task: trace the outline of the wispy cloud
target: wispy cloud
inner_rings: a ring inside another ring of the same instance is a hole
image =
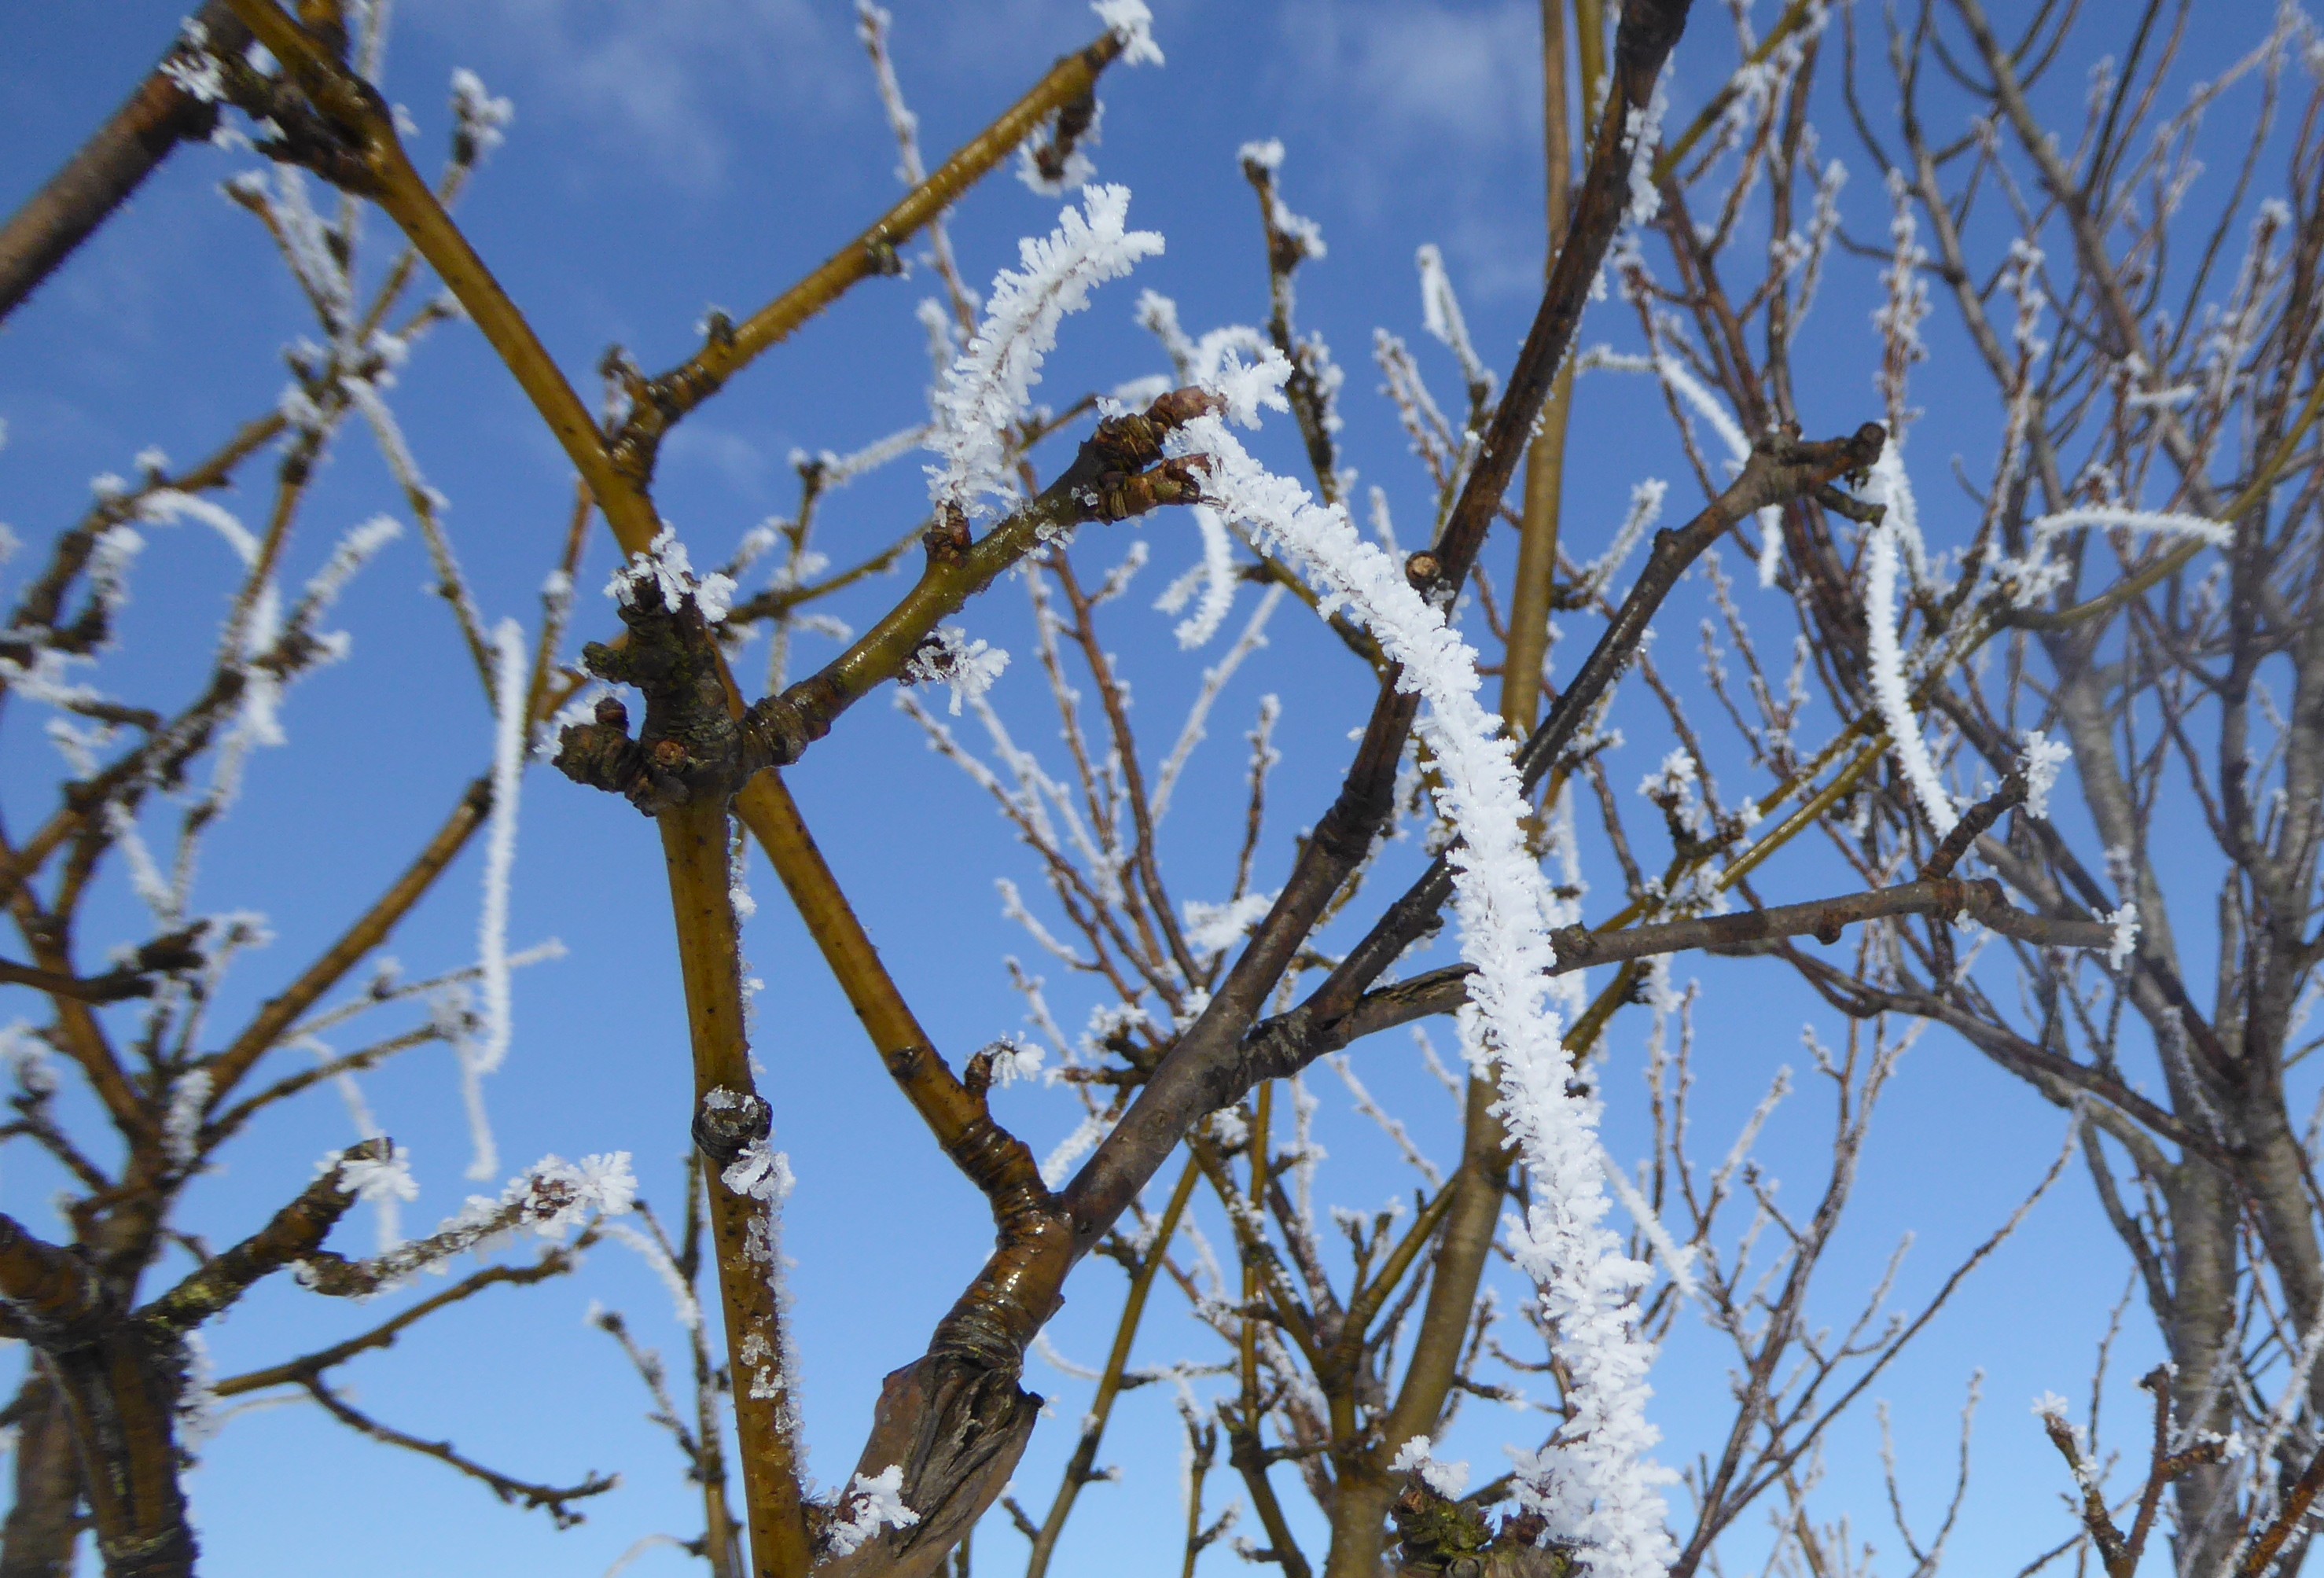
[[[1440,244],[1462,296],[1480,300],[1527,296],[1537,291],[1544,242],[1541,211],[1541,42],[1538,7],[1526,0],[1289,0],[1277,22],[1281,56],[1273,84],[1303,133],[1288,141],[1331,151],[1330,156],[1296,161],[1290,180],[1295,208],[1302,181],[1318,180],[1358,218]]]
[[[1332,99],[1374,140],[1397,145],[1399,152],[1474,152],[1517,148],[1535,139],[1540,114],[1540,26],[1536,6],[1524,4],[1455,5],[1296,0],[1283,10],[1283,39],[1303,95]]]
[[[757,130],[868,97],[844,8],[797,0],[659,0],[648,6],[612,0],[509,0],[484,8],[458,0],[407,0],[402,15],[469,51],[489,51],[494,59],[472,60],[493,89],[514,95],[521,117],[568,134],[576,129],[605,152],[630,152],[663,178],[697,190],[715,190]],[[733,115],[737,105],[754,106],[748,119]]]

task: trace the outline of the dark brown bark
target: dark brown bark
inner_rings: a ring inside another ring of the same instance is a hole
[[[207,137],[217,125],[217,105],[195,97],[157,65],[124,103],[0,230],[0,320],[5,320],[65,259],[123,204],[181,142]],[[215,49],[237,53],[247,46],[250,35],[222,0],[208,0],[194,15]],[[165,59],[183,55],[183,45],[174,43]]]
[[[14,1502],[0,1530],[0,1578],[70,1578],[79,1528],[80,1477],[69,1426],[56,1389],[37,1363],[29,1371],[10,1410],[18,1433],[14,1450]]]

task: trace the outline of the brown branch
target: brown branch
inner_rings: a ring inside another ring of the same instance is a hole
[[[2061,1413],[2044,1413],[2041,1416],[2046,1435],[2065,1460],[2081,1494],[2080,1518],[2098,1550],[2109,1578],[2126,1578],[2130,1570],[2125,1539],[2113,1520],[2094,1468],[2087,1460],[2072,1427]]]
[[[33,1237],[12,1218],[0,1213],[0,1299],[30,1333],[47,1333],[75,1330],[99,1312],[102,1295],[88,1264],[69,1250]]]
[[[1506,725],[1518,738],[1530,734],[1536,718],[1558,553],[1566,435],[1572,406],[1572,370],[1562,367],[1546,398],[1539,427],[1527,448],[1518,557],[1511,595],[1508,635],[1504,660],[1501,709]],[[1563,0],[1543,0],[1541,6],[1546,183],[1546,217],[1554,276],[1554,249],[1568,223],[1572,165]]]
[[[368,1260],[350,1260],[332,1251],[318,1250],[305,1258],[300,1279],[311,1290],[327,1297],[364,1298],[393,1287],[420,1270],[524,1227],[565,1219],[579,1202],[580,1195],[571,1169],[535,1169],[521,1177],[522,1189],[512,1186],[492,1210],[466,1209],[426,1238],[407,1241]]]
[[[172,1333],[187,1332],[225,1312],[252,1286],[272,1273],[313,1254],[357,1196],[342,1183],[344,1164],[354,1162],[384,1162],[392,1155],[392,1144],[383,1136],[347,1149],[256,1234],[217,1256],[175,1287],[135,1312],[137,1320]]]
[[[2324,1490],[2324,1446],[2310,1460],[2285,1498],[2279,1514],[2246,1554],[2236,1569],[2236,1578],[2262,1578],[2290,1537],[2298,1530],[2320,1490]]]
[[[1244,155],[1241,171],[1258,196],[1269,272],[1270,294],[1269,338],[1291,368],[1284,385],[1285,397],[1304,441],[1320,496],[1328,504],[1341,503],[1342,489],[1329,394],[1317,376],[1315,355],[1299,342],[1292,322],[1293,279],[1300,264],[1310,257],[1310,240],[1294,229],[1286,229],[1277,220],[1285,211],[1277,190],[1275,169],[1265,161]]]
[[[174,1424],[187,1380],[183,1333],[223,1311],[263,1276],[313,1251],[354,1199],[335,1165],[254,1236],[213,1260],[167,1294],[125,1315],[88,1257],[32,1238],[12,1220],[0,1216],[0,1289],[17,1334],[32,1343],[63,1400],[106,1571],[121,1578],[175,1578],[191,1574],[197,1543],[185,1514]],[[389,1154],[388,1141],[380,1139],[349,1149],[338,1161],[377,1160]]]
[[[614,434],[611,448],[615,466],[641,488],[650,481],[659,444],[672,426],[764,351],[784,339],[858,281],[899,270],[897,248],[932,222],[1019,144],[1050,115],[1091,95],[1099,75],[1120,53],[1121,41],[1111,32],[1080,51],[1065,57],[1012,107],[964,146],[863,233],[790,289],[740,323],[714,324],[702,349],[687,362],[632,389],[632,409]]]
[[[757,1178],[738,1177],[733,1167],[753,1142],[763,1150],[772,1114],[755,1092],[744,1028],[738,936],[728,872],[728,820],[723,802],[712,801],[670,809],[659,818],[681,969],[692,1056],[696,1142],[708,1164],[709,1223],[726,1333],[752,1561],[762,1578],[804,1578],[812,1557],[794,1428],[799,1400],[788,1395],[781,1357],[788,1345],[769,1262],[776,1251],[770,1214],[773,1207]],[[711,701],[719,717],[727,717],[721,696]]]
[[[5,318],[120,207],[181,142],[206,139],[217,125],[217,106],[189,92],[167,68],[198,68],[198,57],[181,37],[120,107],[0,229],[0,321]],[[185,25],[201,27],[213,48],[239,53],[250,37],[223,0],[208,0]]]
[[[1084,1418],[1081,1436],[1065,1471],[1058,1491],[1035,1538],[1026,1578],[1043,1578],[1080,1490],[1095,1478],[1095,1458],[1114,1403],[1122,1387],[1130,1352],[1155,1277],[1162,1265],[1199,1175],[1199,1165],[1191,1158],[1168,1201],[1145,1255],[1137,1262],[1096,1393]]]
[[[78,977],[0,959],[0,983],[26,986],[49,994],[97,1006],[135,998],[151,997],[155,988],[153,980],[134,970],[116,969],[98,977]]]
[[[1763,433],[1742,473],[1728,489],[1683,528],[1657,532],[1646,565],[1581,669],[1517,755],[1523,784],[1530,794],[1563,754],[1635,652],[1660,606],[1688,567],[1734,525],[1767,504],[1782,503],[1871,466],[1886,439],[1883,429],[1868,423],[1849,438],[1803,443],[1793,433]],[[1434,927],[1452,890],[1452,863],[1441,854],[1420,880],[1395,901],[1303,1007],[1313,1019],[1330,1020],[1349,1010],[1375,979],[1420,936]]]
[[[590,1473],[579,1485],[561,1487],[529,1482],[503,1474],[458,1453],[448,1441],[429,1442],[389,1426],[347,1403],[318,1377],[302,1378],[301,1384],[314,1399],[342,1423],[374,1440],[433,1458],[484,1484],[503,1503],[547,1511],[558,1528],[571,1527],[584,1520],[584,1515],[573,1509],[570,1503],[609,1491],[619,1483],[617,1477]]]
[[[550,1247],[532,1265],[513,1267],[496,1265],[484,1268],[404,1310],[370,1330],[321,1350],[270,1366],[218,1380],[212,1389],[217,1397],[233,1397],[280,1385],[300,1384],[363,1353],[393,1347],[401,1332],[437,1311],[496,1285],[530,1286],[570,1271],[577,1262],[577,1252],[587,1242],[586,1234],[581,1242]]]
[[[2012,771],[1997,791],[1966,811],[1921,867],[1920,876],[1923,881],[1947,877],[1978,838],[1987,833],[2006,809],[2025,800],[2029,787],[2021,771]]]
[[[1570,926],[1552,934],[1558,959],[1550,974],[1684,951],[1724,951],[1792,937],[1811,936],[1828,943],[1837,940],[1844,927],[1883,918],[1910,915],[1971,919],[2009,937],[2047,946],[2099,950],[2112,946],[2114,928],[2108,922],[2051,918],[2014,908],[1997,881],[1943,878],[1726,916],[1706,917],[1604,932]],[[1248,1038],[1256,1077],[1281,1077],[1317,1057],[1370,1034],[1434,1014],[1455,1011],[1463,1001],[1472,965],[1462,964],[1439,969],[1366,994],[1350,1012],[1327,1026],[1295,1013],[1260,1023]]]
[[[893,983],[779,779],[770,771],[747,777],[733,806],[765,849],[891,1075],[952,1158],[988,1197],[1004,1244],[1023,1248],[1042,1236],[1036,1223],[1055,1207],[1028,1148],[992,1122],[974,1062],[965,1081],[954,1075]],[[644,583],[622,612],[632,639],[619,650],[594,644],[586,651],[595,668],[623,673],[647,691],[647,715],[639,740],[628,737],[625,710],[617,701],[601,705],[598,723],[567,729],[557,766],[580,781],[604,787],[626,784],[632,800],[671,809],[715,808],[717,798],[748,754],[730,677],[690,597],[674,611],[661,606],[658,585]],[[1127,419],[1105,426],[1083,453],[1101,462],[1120,457],[1130,438],[1139,439],[1141,455],[1156,448],[1146,419]],[[1021,1334],[1026,1341],[1047,1313],[1025,1306],[1011,1320],[1032,1320]],[[706,888],[698,903],[724,902],[727,886],[722,865],[715,893]],[[1042,495],[1084,509],[1063,481]],[[746,1065],[745,1072],[703,1087],[748,1090]]]
[[[1293,935],[1284,918],[1319,914],[1323,901],[1369,846],[1372,814],[1360,796],[1386,793],[1410,715],[1398,698],[1397,716],[1378,709],[1339,799],[1315,829],[1268,918],[1203,1016],[1180,1038],[1123,1119],[1066,1192],[1084,1241],[1093,1223],[1118,1212],[1117,1196],[1133,1176],[1145,1177],[1194,1119],[1238,1098],[1270,1058],[1251,1040],[1264,993],[1253,995],[1259,981],[1271,986],[1305,934]],[[1763,506],[1871,466],[1886,436],[1876,424],[1848,438],[1805,444],[1788,435],[1764,435],[1736,484],[1684,528],[1658,534],[1646,570],[1588,660],[1518,756],[1528,789],[1545,773],[1618,675],[1681,572],[1733,523]],[[1433,927],[1452,890],[1452,863],[1441,854],[1424,877],[1396,901],[1296,1014],[1308,1025],[1331,1023],[1354,1010],[1370,983],[1419,936]],[[1265,1039],[1301,1047],[1309,1030],[1286,1038],[1278,1026]],[[1238,1046],[1219,1045],[1239,1007]],[[1271,1061],[1302,1065],[1294,1050]]]
[[[383,941],[464,848],[469,837],[485,822],[491,806],[490,780],[479,779],[470,785],[455,809],[410,865],[369,909],[290,986],[264,1004],[247,1028],[210,1062],[215,1101],[230,1090],[308,1009]]]

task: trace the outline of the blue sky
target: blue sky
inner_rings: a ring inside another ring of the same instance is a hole
[[[1367,359],[1376,325],[1407,337],[1448,401],[1455,372],[1421,332],[1413,249],[1440,244],[1486,360],[1506,364],[1529,316],[1543,253],[1536,13],[1531,5],[1167,1],[1156,6],[1167,68],[1109,73],[1099,173],[1134,190],[1131,222],[1164,232],[1169,249],[1069,323],[1039,394],[1059,402],[1164,367],[1129,315],[1140,288],[1175,296],[1189,328],[1263,318],[1266,278],[1238,145],[1280,136],[1286,199],[1320,221],[1332,251],[1301,277],[1301,316],[1348,367],[1347,457],[1414,522],[1428,495]],[[615,342],[652,369],[684,355],[705,306],[747,311],[812,266],[893,199],[895,156],[846,8],[834,0],[402,1],[387,86],[440,148],[447,73],[465,65],[516,104],[517,120],[460,211],[472,238],[576,383]],[[620,1469],[625,1483],[566,1534],[419,1459],[364,1444],[305,1407],[237,1418],[191,1481],[212,1571],[254,1574],[429,1571],[596,1573],[643,1535],[698,1530],[674,1454],[641,1421],[645,1398],[583,1311],[601,1299],[676,1357],[667,1300],[645,1268],[608,1246],[577,1277],[467,1305],[346,1372],[365,1407],[528,1479]],[[203,148],[184,152],[0,334],[0,516],[36,551],[147,444],[189,459],[277,396],[280,346],[312,328],[257,228],[215,189],[247,161]],[[914,1356],[990,1241],[982,1211],[902,1108],[761,865],[748,943],[777,1132],[801,1181],[788,1214],[816,1470],[828,1482],[851,1463],[880,1374]],[[418,845],[488,758],[491,721],[410,532],[344,600],[354,658],[304,685],[205,866],[204,908],[264,910],[278,940],[236,974],[230,1001],[254,1005]],[[512,940],[560,937],[569,955],[520,978],[515,1051],[489,1096],[503,1161],[628,1149],[650,1198],[674,1214],[689,1079],[655,838],[627,807],[537,771],[527,782]],[[1874,1392],[1892,1400],[1909,1508],[1932,1522],[1952,1474],[1956,1411],[1972,1370],[1987,1375],[1959,1570],[2013,1570],[2061,1536],[2061,1472],[2024,1406],[2045,1389],[2080,1397],[2126,1265],[2072,1175]],[[877,697],[789,777],[812,826],[923,1019],[954,1058],[1021,1022],[1001,959],[1033,949],[1001,921],[992,878],[1038,876],[979,798]],[[862,287],[687,422],[664,451],[659,502],[705,563],[793,501],[792,448],[847,450],[923,419],[927,359],[911,307],[934,284],[927,272]],[[1957,1042],[1933,1032],[1910,1055],[1881,1114],[1822,1313],[1843,1320],[1903,1233],[1916,1235],[1898,1297],[1910,1309],[2019,1202],[2057,1153],[2063,1121]],[[560,542],[572,485],[566,463],[471,329],[436,332],[404,372],[396,405],[488,615],[539,623],[538,589]],[[1324,804],[1368,694],[1330,641],[1289,615],[1222,705],[1174,834],[1187,897],[1223,881],[1249,722],[1262,690],[1285,701],[1269,862]],[[173,7],[15,8],[0,20],[0,199],[18,201],[111,106],[170,33]],[[1070,0],[1005,0],[974,8],[896,3],[896,63],[933,160],[973,133],[1095,24]],[[1103,1454],[1126,1478],[1085,1492],[1060,1571],[1176,1572],[1177,1423],[1160,1386],[1130,1394]],[[1805,1070],[1802,1024],[1841,1033],[1786,981],[1705,962],[1697,1122],[1715,1152],[1782,1064]],[[183,696],[232,583],[220,545],[191,526],[153,531],[108,683],[137,697]],[[1576,541],[1603,540],[1639,475],[1686,476],[1655,401],[1600,379],[1577,411],[1568,518]],[[192,1193],[190,1218],[215,1240],[244,1232],[348,1137],[344,1112],[322,1097],[279,1112]],[[376,1075],[369,1094],[424,1185],[408,1225],[456,1209],[470,1151],[440,1047]],[[1870,269],[1852,267],[1818,306],[1807,425],[1835,433],[1873,418]],[[261,1290],[212,1336],[222,1371],[273,1361],[375,1320],[279,1283]],[[309,573],[346,525],[401,505],[369,441],[350,429],[323,475],[290,574]],[[1148,595],[1130,598],[1113,633],[1162,748],[1208,657],[1178,655]],[[1701,1331],[1686,1333],[1659,1373],[1666,1462],[1686,1462],[1723,1412],[1724,1372]],[[1327,1198],[1371,1208],[1406,1186],[1388,1148],[1324,1076]],[[963,205],[954,235],[966,273],[981,282],[1057,208],[1001,174]],[[831,501],[822,546],[842,563],[917,520],[925,491],[909,459]],[[1821,1508],[1894,1556],[1869,1411],[1833,1436]],[[472,956],[479,875],[474,851],[392,944],[415,974]],[[1028,743],[1055,748],[1018,592],[1004,585],[964,622],[1019,654],[999,699]],[[1445,1157],[1458,1118],[1397,1036],[1360,1052],[1362,1077]],[[1769,1130],[1768,1170],[1812,1199],[1831,1120],[1812,1078]],[[1019,1476],[1019,1498],[1040,1515],[1087,1389],[1034,1361],[1028,1383],[1058,1398]],[[50,804],[52,768],[26,719],[10,717],[0,807],[19,829]],[[1092,1264],[1051,1333],[1062,1352],[1094,1364],[1110,1331],[1118,1273]],[[1916,456],[1989,451],[1992,422],[1945,408],[1941,358],[1924,378]],[[1691,112],[1733,59],[1720,8],[1704,5],[1679,56],[1672,100]],[[1613,1037],[1607,1131],[1618,1155],[1638,1143],[1642,1023]],[[1826,151],[1850,162],[1849,228],[1883,234],[1877,181],[1833,102],[1823,112]],[[1074,1121],[1061,1092],[1005,1094],[1003,1114],[1044,1151]],[[1485,1474],[1537,1426],[1470,1410],[1459,1441]],[[40,1228],[56,1181],[11,1156],[0,1168],[0,1204]],[[1215,1357],[1167,1294],[1138,1359]],[[1198,551],[1184,521],[1145,524],[1156,592]],[[592,540],[577,633],[603,634],[610,545]],[[1023,1543],[996,1517],[979,1534],[980,1570],[1012,1570]],[[2143,1370],[2153,1348],[2134,1309],[2114,1374]],[[1641,723],[1615,776],[1646,772],[1665,747]],[[1084,534],[1089,566],[1118,563],[1130,532]],[[1804,898],[1823,874],[1806,863],[1769,891]],[[876,583],[842,614],[862,624],[896,584]],[[1069,1031],[1096,1000],[1055,982]],[[1622,335],[1618,308],[1585,328],[1585,341]],[[134,935],[126,896],[107,892],[101,911]],[[374,215],[366,244],[375,271],[389,240]],[[657,1551],[634,1573],[681,1571]]]

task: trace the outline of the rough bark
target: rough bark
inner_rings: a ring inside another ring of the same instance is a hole
[[[79,1530],[80,1479],[69,1430],[56,1389],[37,1364],[29,1370],[10,1411],[18,1432],[14,1449],[14,1502],[0,1530],[0,1578],[71,1578],[75,1546]]]

